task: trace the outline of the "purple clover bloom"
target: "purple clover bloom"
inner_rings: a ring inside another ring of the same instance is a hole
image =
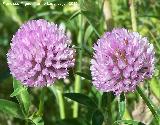
[[[136,87],[139,83],[145,79],[149,78],[153,75],[154,69],[155,58],[154,57],[155,52],[154,51],[153,45],[149,43],[146,37],[142,37],[139,33],[135,32],[130,32],[123,28],[121,29],[115,29],[114,28],[112,32],[106,32],[98,41],[94,46],[94,55],[92,60],[91,61],[91,72],[94,86],[99,90],[106,92],[112,91],[117,95],[122,94],[120,93],[125,92],[134,91]]]
[[[29,21],[21,26],[20,28],[13,37],[12,39],[11,48],[7,54],[8,58],[8,63],[11,73],[16,79],[21,81],[24,85],[31,87],[40,87],[47,86],[52,84],[58,79],[64,78],[68,75],[67,68],[73,67],[75,62],[74,55],[75,51],[71,46],[71,42],[70,38],[66,36],[62,30],[56,25],[52,23],[50,23],[42,19],[38,19],[40,20],[33,20]]]

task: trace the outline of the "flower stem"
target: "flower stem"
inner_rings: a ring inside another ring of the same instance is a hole
[[[43,116],[44,104],[44,92],[45,94],[44,90],[45,92],[44,87],[41,91],[40,98],[39,108],[36,114],[38,116]]]
[[[133,31],[137,31],[137,28],[136,15],[134,3],[135,0],[131,0],[129,1],[130,5],[131,16],[132,26]]]
[[[113,115],[112,110],[112,105],[113,104],[109,103],[107,110],[108,116],[108,118],[106,122],[105,120],[106,124],[110,124],[111,125],[113,123],[112,119],[113,121],[112,113]],[[110,98],[108,99],[109,101],[110,102],[112,97],[111,97],[110,93],[108,97]]]
[[[83,18],[81,14],[79,16],[79,34],[78,41],[79,47],[82,48],[83,34]],[[79,93],[81,88],[81,77],[79,75],[75,75],[75,84],[74,89],[75,93]],[[78,55],[78,60],[77,58],[78,62],[77,66],[76,69],[77,67],[76,71],[81,72],[82,60],[82,51],[83,50],[79,49],[77,53]],[[74,102],[73,107],[73,117],[76,118],[78,117],[78,103],[76,102]],[[79,3],[81,4],[82,1],[80,0]]]
[[[155,118],[158,124],[159,120],[159,117],[154,107],[151,102],[152,101],[148,99],[145,95],[143,91],[140,87],[137,86],[136,90],[137,88],[137,91],[144,101],[152,113]]]
[[[144,101],[152,113],[155,118],[155,120],[158,121],[156,122],[160,124],[160,120],[158,115],[150,99],[147,98],[144,93],[142,89],[138,86],[137,85],[137,89],[136,87],[137,91]],[[130,9],[131,13],[132,27],[133,31],[137,31],[136,15],[135,11],[134,2],[136,0],[130,0]]]
[[[57,90],[57,96],[59,105],[60,117],[61,119],[65,119],[65,114],[64,101],[63,96],[61,92],[62,91]]]
[[[113,29],[114,25],[113,17],[112,12],[112,4],[111,0],[104,0],[103,7],[103,11],[107,27],[107,31],[111,31]],[[107,107],[104,111],[105,115],[106,113],[105,118],[105,124],[107,125],[111,125],[113,123],[112,114],[113,114],[112,111],[112,104],[110,103],[108,103]],[[110,102],[112,97],[109,93],[108,96],[108,102]]]
[[[29,121],[28,123],[28,119],[26,119],[25,125],[28,125]]]
[[[111,0],[104,0],[103,10],[106,22],[108,32],[109,30],[110,32],[113,28],[114,23],[112,15],[111,3],[112,4]]]

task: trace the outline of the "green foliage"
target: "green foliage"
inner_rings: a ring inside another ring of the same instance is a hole
[[[36,125],[44,125],[44,123],[42,119],[42,117],[30,117],[31,122],[35,124]]]
[[[76,74],[88,80],[92,80],[91,76],[85,73],[77,72],[76,73]]]
[[[101,111],[100,110],[96,110],[93,114],[92,119],[92,125],[102,125],[104,120],[104,117]]]
[[[118,104],[119,114],[119,118],[122,119],[125,112],[126,104],[125,94],[123,92],[120,96],[120,98]]]
[[[12,96],[16,96],[17,99],[21,107],[23,112],[25,115],[26,116],[28,116],[29,110],[29,108],[31,104],[30,96],[26,88],[24,88],[20,82],[14,79],[13,80],[13,84],[14,92],[10,95]]]
[[[156,120],[157,123],[159,123],[159,120],[160,118],[157,112],[155,107],[150,99],[145,95],[143,90],[139,87],[137,85],[137,91],[139,94],[143,99],[150,110],[154,116]]]
[[[18,104],[11,101],[6,100],[2,99],[0,99],[0,111],[4,112],[6,114],[16,118],[24,119],[24,116]]]
[[[89,107],[90,108],[97,108],[97,106],[93,100],[87,96],[83,94],[79,93],[65,93],[64,96],[72,100],[84,105]]]
[[[104,92],[101,98],[101,107],[104,108],[108,106],[109,105],[111,105],[115,98],[115,94],[114,96],[113,92]]]

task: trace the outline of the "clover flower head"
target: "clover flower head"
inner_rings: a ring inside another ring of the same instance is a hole
[[[93,48],[94,52],[93,59],[91,59],[91,72],[94,86],[98,89],[102,91],[107,92],[111,91],[118,95],[124,92],[134,91],[137,85],[145,79],[151,78],[152,74],[153,76],[155,59],[154,56],[155,52],[154,51],[153,45],[149,43],[146,37],[142,37],[139,33],[135,32],[130,32],[127,30],[123,28],[116,28],[118,29],[114,29],[110,32],[107,32],[95,43]]]
[[[75,62],[74,56],[75,50],[72,48],[70,39],[56,24],[47,22],[46,20],[40,19],[38,20],[31,20],[21,26],[20,28],[13,37],[12,39],[11,48],[8,53],[7,55],[8,63],[11,73],[16,79],[21,81],[24,85],[31,87],[40,87],[47,86],[52,84],[58,79],[65,78],[68,74],[67,69],[74,66],[74,62]]]

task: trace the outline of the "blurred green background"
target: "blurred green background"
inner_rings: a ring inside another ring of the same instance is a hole
[[[75,0],[33,0],[29,1],[19,0],[1,0],[0,3],[0,98],[3,99],[11,100],[18,103],[15,97],[11,98],[10,95],[13,91],[12,79],[7,64],[7,59],[6,55],[10,47],[10,43],[13,36],[21,25],[25,22],[32,19],[44,19],[57,24],[64,29],[67,34],[71,36],[72,42],[77,51],[77,60],[75,69],[70,69],[70,73],[68,79],[59,81],[54,85],[57,87],[63,92],[73,92],[76,78],[75,72],[80,70],[88,75],[90,74],[89,65],[90,67],[90,59],[92,56],[92,49],[93,43],[97,41],[98,37],[102,35],[106,31],[114,27],[123,27],[132,30],[130,7],[130,0],[82,0],[81,4]],[[160,107],[160,89],[159,72],[160,64],[159,66],[160,52],[160,0],[135,0],[135,4],[136,16],[138,32],[144,36],[148,37],[149,41],[154,44],[156,55],[156,72],[154,77],[147,84],[141,85],[145,90],[147,96],[151,98],[151,99],[158,108]],[[44,88],[45,92],[44,103],[44,109],[43,118],[45,125],[89,125],[92,117],[92,109],[84,106],[80,105],[78,118],[73,118],[72,113],[73,103],[71,100],[65,99],[65,108],[66,118],[65,120],[61,120],[59,112],[59,108],[54,91],[53,86],[48,88]],[[152,116],[148,108],[136,93],[130,93],[126,95],[127,101],[126,111],[123,119],[132,119],[142,121],[151,125],[158,125],[152,118]],[[91,97],[94,101],[98,103],[102,93],[98,92],[92,85],[90,81],[83,78],[81,80],[81,93]],[[24,125],[25,122],[4,113],[0,111],[0,125]],[[40,93],[41,89],[35,89],[31,88],[29,91],[31,98],[32,105],[30,107],[30,113],[36,112],[39,104]],[[118,106],[117,108],[117,101],[113,101],[109,108],[111,114],[106,115],[106,120],[112,114],[111,123],[117,119]],[[14,3],[18,3],[21,5],[10,5]],[[52,5],[45,5],[48,3],[52,3]],[[26,3],[30,3],[32,5],[27,5]],[[80,52],[82,57],[83,58],[80,59]],[[81,69],[77,69],[79,65]],[[40,3],[40,6],[35,4]],[[109,102],[106,103],[109,107]],[[79,19],[81,14],[81,20]]]

